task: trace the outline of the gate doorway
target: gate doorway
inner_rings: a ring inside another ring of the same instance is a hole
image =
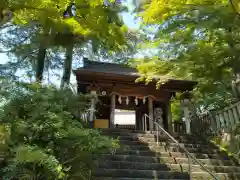
[[[135,129],[136,123],[136,111],[134,110],[117,109],[115,109],[115,110],[114,121],[115,127],[119,128],[130,129]]]

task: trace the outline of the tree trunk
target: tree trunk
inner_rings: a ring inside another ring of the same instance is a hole
[[[3,8],[0,7],[0,24],[3,20],[4,16],[3,12]]]
[[[71,44],[69,44],[66,48],[66,57],[64,62],[64,66],[62,79],[61,84],[61,88],[64,88],[69,85],[70,81],[71,72],[72,68],[73,50],[73,46],[74,46],[72,42]]]
[[[39,49],[37,57],[36,73],[36,82],[37,82],[41,83],[43,78],[43,74],[45,61],[46,51],[47,50],[45,46],[44,47],[44,43],[41,42],[40,46],[39,44]]]

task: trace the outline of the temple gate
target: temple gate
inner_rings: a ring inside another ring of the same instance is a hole
[[[196,82],[192,81],[179,80],[169,79],[160,89],[156,89],[156,82],[152,82],[147,85],[143,82],[136,83],[135,80],[140,77],[140,75],[135,68],[130,68],[123,65],[89,61],[85,59],[84,62],[84,66],[75,70],[74,71],[78,85],[78,93],[90,93],[98,98],[92,98],[92,107],[90,107],[96,111],[92,111],[89,117],[89,120],[94,128],[113,128],[117,125],[114,122],[114,117],[115,109],[124,109],[135,110],[136,114],[136,123],[134,129],[143,130],[144,126],[143,122],[147,124],[145,130],[155,130],[154,125],[152,121],[144,122],[142,118],[144,114],[148,114],[151,119],[156,120],[167,130],[170,132],[172,131],[172,123],[170,103],[171,103],[171,99],[175,94],[177,92],[191,91],[196,84]]]

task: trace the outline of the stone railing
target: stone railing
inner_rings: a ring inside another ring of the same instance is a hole
[[[219,133],[224,130],[234,127],[236,127],[236,125],[240,124],[240,101],[238,102],[233,104],[221,110],[215,111],[210,111],[206,113],[200,115],[192,121],[192,129],[194,132],[201,133]]]
[[[215,129],[218,130],[224,128],[228,128],[234,126],[235,126],[240,123],[240,101],[238,102],[233,104],[227,107],[220,111],[215,112],[213,115],[213,116],[215,123]]]

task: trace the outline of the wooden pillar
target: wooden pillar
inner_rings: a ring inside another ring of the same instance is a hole
[[[114,124],[115,110],[116,99],[116,95],[113,93],[111,97],[111,103],[110,118],[110,128],[114,128]]]
[[[153,129],[154,125],[153,121],[154,121],[153,106],[153,101],[151,97],[149,97],[148,100],[148,108],[150,120],[149,121],[149,130],[151,131],[155,130]]]
[[[141,130],[145,131],[146,129],[145,130],[146,126],[144,115],[143,117],[142,115],[141,122],[142,128],[141,126],[142,129]]]
[[[139,108],[136,108],[135,113],[135,129],[139,130],[137,129],[139,129],[139,125],[140,115]]]
[[[167,125],[168,131],[171,135],[173,133],[172,120],[172,115],[171,106],[171,102],[169,101],[166,105],[167,119]]]
[[[143,130],[142,127],[142,123],[143,125],[142,121],[143,111],[143,107],[141,103],[139,106],[139,107],[136,108],[136,124],[137,130]]]

